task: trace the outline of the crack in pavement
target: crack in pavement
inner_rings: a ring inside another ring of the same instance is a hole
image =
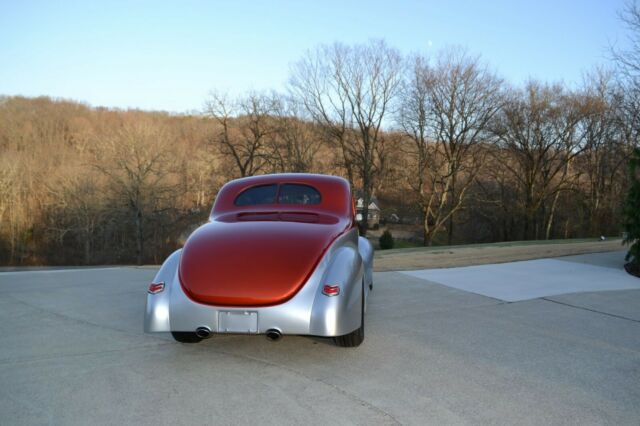
[[[264,359],[242,354],[225,351],[217,349],[205,348],[193,348],[201,351],[205,350],[223,355],[244,359],[260,363],[284,370],[310,381],[320,383],[331,388],[353,401],[371,410],[388,419],[394,424],[400,425],[401,423],[394,416],[382,409],[362,399],[356,395],[332,383],[327,382],[319,378],[313,377],[293,368]],[[96,351],[89,352],[36,357],[21,361],[11,359],[0,362],[0,366],[13,365],[60,358],[79,357],[137,350],[175,344],[172,342],[167,342],[163,343],[138,346],[130,348]],[[9,295],[8,296],[13,300],[23,305],[65,320],[113,331],[122,332],[131,335],[140,336],[129,331],[114,328],[84,320],[75,318],[34,305]]]
[[[90,321],[83,319],[76,318],[32,304],[24,301],[9,294],[7,297],[18,303],[28,307],[39,311],[65,320],[74,322],[80,324],[87,325],[103,329],[119,332],[133,336],[139,336],[139,333],[135,333],[131,331],[107,326],[103,324],[94,323]]]
[[[281,369],[310,381],[322,384],[331,388],[355,402],[387,418],[397,425],[401,425],[403,424],[391,414],[381,408],[334,384],[315,377],[312,377],[300,371],[284,365],[276,363],[272,361],[244,354],[239,354],[231,352],[215,349],[212,350],[207,348],[208,351],[224,355],[246,359],[252,361],[261,363],[272,367]],[[205,350],[205,348],[202,347],[194,349],[201,350]]]
[[[214,353],[225,356],[247,360],[283,370],[309,381],[318,383],[330,387],[340,394],[366,408],[389,420],[394,424],[401,425],[402,423],[391,414],[381,408],[334,384],[318,378],[310,376],[296,369],[264,359],[244,354],[240,354],[209,347],[197,347],[189,346],[189,348],[204,352]],[[20,360],[11,359],[11,360],[0,361],[0,367],[11,365],[17,365],[35,362],[76,357],[83,357],[95,355],[103,355],[121,352],[134,352],[140,350],[146,350],[151,347],[174,346],[175,342],[167,341],[155,344],[141,345],[128,348],[94,351],[80,353],[62,354],[46,356],[34,357],[28,359]],[[158,340],[162,340],[158,337],[154,338]]]
[[[578,309],[600,314],[611,317],[637,323],[640,323],[640,320],[638,320],[631,318],[602,311],[577,305],[574,305],[569,303],[551,299],[546,297],[542,297],[539,299],[554,303]]]
[[[173,342],[167,341],[164,343],[157,343],[132,346],[132,347],[116,349],[109,349],[75,353],[66,353],[47,355],[28,357],[24,357],[20,359],[10,358],[4,360],[0,360],[0,367],[11,365],[18,365],[36,362],[76,357],[81,357],[95,355],[108,354],[122,352],[130,352],[143,349],[155,348],[174,344]]]

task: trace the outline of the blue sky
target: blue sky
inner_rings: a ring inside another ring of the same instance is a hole
[[[624,6],[625,0],[449,1],[332,1],[134,1],[54,1],[0,0],[0,94],[33,96],[46,95],[83,101],[95,106],[153,109],[181,112],[199,110],[211,88],[237,94],[249,90],[282,89],[287,80],[289,65],[315,45],[335,42],[358,43],[380,37],[404,53],[417,52],[431,54],[448,45],[461,45],[480,55],[503,77],[517,85],[530,78],[574,84],[580,81],[582,73],[597,64],[607,64],[607,47],[611,42],[624,46],[625,35],[616,13]]]

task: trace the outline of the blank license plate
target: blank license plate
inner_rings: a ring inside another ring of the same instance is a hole
[[[223,333],[258,333],[258,317],[257,312],[247,311],[220,311],[218,315],[218,332]]]

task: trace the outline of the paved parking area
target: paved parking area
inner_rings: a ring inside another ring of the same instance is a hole
[[[175,343],[167,336],[142,334],[142,319],[146,286],[155,273],[153,269],[113,268],[105,269],[0,274],[0,424],[411,424],[639,424],[640,414],[640,290],[586,292],[552,296],[511,303],[396,272],[375,273],[375,283],[366,319],[366,341],[356,349],[337,348],[327,339],[287,336],[275,344],[260,336],[217,336],[196,346]],[[581,265],[607,263],[603,256],[576,263],[578,275]]]

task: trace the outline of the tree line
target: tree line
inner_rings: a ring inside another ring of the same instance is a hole
[[[355,45],[336,44],[318,47],[294,63],[285,93],[253,92],[233,97],[218,91],[207,96],[202,113],[190,115],[98,108],[71,101],[43,98],[1,97],[0,104],[0,264],[37,264],[158,263],[181,243],[191,228],[205,221],[219,187],[231,178],[278,172],[308,172],[336,174],[348,178],[364,199],[364,218],[370,202],[375,196],[387,217],[392,214],[418,228],[424,245],[614,235],[621,233],[623,200],[629,183],[626,166],[631,152],[638,144],[640,95],[632,67],[594,68],[575,86],[532,80],[518,87],[508,83],[478,57],[461,48],[448,48],[430,57],[418,54],[405,56],[382,40]],[[633,4],[624,16],[633,21]],[[614,52],[629,62],[629,54]]]

